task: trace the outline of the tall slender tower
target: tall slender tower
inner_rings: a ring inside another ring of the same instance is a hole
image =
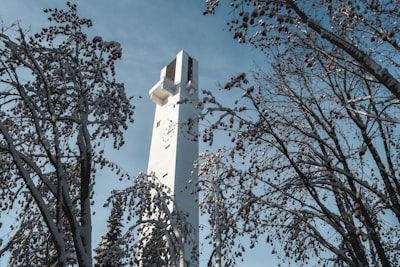
[[[195,243],[185,244],[185,260],[190,262],[189,266],[198,266],[198,262],[191,260],[193,246],[198,246],[198,237],[199,215],[197,197],[197,193],[194,193],[198,174],[192,165],[198,156],[198,143],[197,139],[198,131],[198,125],[196,121],[191,125],[190,130],[186,126],[189,119],[197,119],[199,110],[195,108],[198,101],[198,62],[187,54],[185,51],[180,51],[172,62],[163,68],[161,72],[160,79],[149,91],[150,98],[156,105],[155,116],[151,144],[148,166],[148,173],[153,172],[167,186],[171,189],[174,197],[175,203],[178,209],[188,214],[188,220],[195,231],[194,235]]]

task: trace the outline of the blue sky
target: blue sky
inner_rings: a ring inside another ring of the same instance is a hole
[[[117,67],[118,80],[125,83],[127,94],[135,97],[134,104],[136,105],[135,122],[126,133],[126,146],[119,151],[111,151],[110,157],[133,176],[140,172],[145,172],[147,168],[147,161],[155,106],[148,96],[148,90],[158,81],[161,69],[172,60],[179,51],[183,49],[200,62],[199,85],[200,89],[217,90],[219,82],[223,84],[234,74],[252,69],[256,61],[260,62],[261,54],[249,46],[240,45],[232,38],[232,34],[226,29],[226,22],[230,10],[219,10],[217,16],[202,16],[205,0],[121,0],[115,1],[95,0],[77,1],[80,16],[92,19],[94,26],[90,29],[89,34],[102,36],[106,40],[114,40],[121,43],[123,50],[123,56]],[[65,8],[65,1],[39,0],[35,1],[21,0],[0,0],[1,5],[0,16],[5,26],[12,24],[18,20],[22,28],[31,28],[32,32],[39,31],[42,26],[48,25],[47,16],[41,10],[51,7]],[[130,184],[114,180],[105,173],[101,173],[96,185],[95,200],[100,208],[112,188],[122,188]],[[246,254],[245,261],[238,266],[276,266],[276,263],[262,244],[260,249]],[[96,214],[93,220],[94,224],[93,245],[97,245],[105,229],[106,221],[109,211],[96,208]],[[202,256],[201,266],[206,266],[205,256]],[[200,151],[206,149],[206,145],[200,144]]]

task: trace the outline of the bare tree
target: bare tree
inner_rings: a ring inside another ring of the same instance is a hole
[[[213,245],[213,249],[208,261],[208,266],[213,266],[217,267],[226,266],[235,266],[237,263],[237,259],[242,257],[246,247],[240,242],[240,237],[243,236],[242,232],[237,230],[242,228],[242,221],[237,219],[236,214],[230,212],[229,208],[235,205],[237,199],[230,196],[234,189],[230,183],[224,183],[225,180],[233,179],[239,175],[236,170],[229,168],[229,159],[227,160],[226,154],[230,154],[224,148],[220,148],[217,153],[211,153],[207,151],[200,154],[199,159],[199,164],[201,161],[201,166],[199,174],[200,179],[198,185],[201,197],[199,205],[201,214],[204,218],[208,218],[208,225],[201,225],[202,231],[208,232],[205,239],[210,240],[202,245],[209,244]]]
[[[124,85],[115,80],[115,61],[121,58],[121,48],[119,43],[113,41],[108,42],[97,36],[90,40],[84,32],[84,28],[93,26],[91,20],[78,17],[76,5],[67,2],[67,10],[49,9],[45,10],[52,25],[31,36],[18,27],[11,35],[6,32],[0,33],[0,82],[2,86],[0,90],[0,166],[1,172],[0,193],[2,210],[16,214],[17,223],[14,227],[13,235],[0,250],[0,255],[7,251],[11,252],[11,261],[14,266],[46,266],[54,265],[65,266],[69,262],[76,262],[81,266],[92,266],[91,228],[91,202],[96,169],[108,166],[117,167],[104,158],[104,142],[109,139],[113,140],[114,148],[119,148],[124,144],[123,133],[133,116],[133,107],[125,93]]]
[[[125,212],[123,219],[129,227],[119,240],[119,244],[125,249],[126,260],[130,265],[143,266],[175,266],[180,267],[189,266],[190,259],[184,259],[184,254],[185,244],[197,244],[197,240],[192,239],[195,230],[186,219],[187,215],[179,210],[179,203],[175,202],[170,190],[153,175],[140,174],[134,180],[132,186],[120,191],[114,191],[112,195],[108,200],[106,204],[112,203],[121,207]],[[197,248],[193,249],[192,256],[197,262]]]
[[[312,67],[315,59],[314,55],[318,54],[327,58],[331,71],[344,66],[355,71],[361,70],[366,79],[380,83],[398,99],[400,99],[400,84],[398,70],[399,39],[398,28],[400,13],[400,2],[391,0],[377,1],[350,1],[328,0],[310,2],[306,0],[232,0],[228,1],[216,0],[206,0],[206,9],[203,14],[215,14],[219,6],[228,6],[232,18],[228,23],[229,30],[233,32],[235,38],[241,43],[249,43],[262,50],[273,47],[279,50],[283,58],[288,47],[293,48],[302,47],[311,50],[305,54],[296,53],[296,56],[304,58],[310,68]]]
[[[204,91],[206,108],[203,117],[213,121],[202,137],[204,141],[211,142],[221,132],[231,137],[232,147],[221,150],[216,154],[203,154],[200,165],[200,186],[216,180],[225,201],[219,208],[221,228],[215,229],[227,238],[222,245],[226,247],[239,242],[235,238],[245,235],[251,238],[250,247],[266,241],[276,247],[273,252],[283,251],[277,255],[282,261],[294,262],[298,266],[311,262],[327,266],[396,266],[400,258],[399,239],[400,207],[399,160],[399,102],[389,90],[382,90],[386,85],[369,79],[366,71],[359,70],[355,72],[344,67],[332,72],[325,56],[315,53],[312,70],[298,55],[300,48],[285,50],[286,56],[282,57],[280,51],[270,50],[270,69],[267,73],[260,71],[254,73],[253,82],[244,73],[234,77],[224,87],[233,96],[235,91],[242,92],[233,106],[227,106],[209,91]],[[216,202],[208,200],[208,206]]]
[[[216,179],[227,201],[218,208],[224,213],[222,225],[228,225],[220,234],[228,236],[229,231],[238,233],[223,243],[223,247],[242,235],[250,235],[252,246],[266,238],[267,242],[283,249],[284,253],[277,255],[283,260],[304,264],[315,258],[320,264],[335,266],[395,266],[399,259],[399,241],[396,237],[400,220],[398,169],[399,147],[399,84],[398,43],[399,3],[395,1],[322,1],[318,2],[285,0],[271,1],[242,0],[222,1],[207,0],[205,14],[215,14],[220,5],[230,4],[232,18],[228,23],[228,28],[240,43],[250,43],[267,54],[268,72],[256,71],[252,83],[245,73],[233,77],[224,87],[233,97],[238,88],[242,93],[232,107],[219,100],[209,91],[204,91],[204,103],[206,107],[203,119],[215,117],[210,126],[204,133],[203,140],[212,144],[219,129],[231,138],[233,146],[214,154],[204,154],[201,159],[202,186]],[[212,169],[218,169],[216,176]]]

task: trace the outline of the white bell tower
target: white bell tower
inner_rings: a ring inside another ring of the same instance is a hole
[[[198,143],[197,139],[198,131],[198,125],[197,121],[190,127],[190,131],[188,131],[187,123],[190,118],[195,119],[198,117],[199,110],[195,107],[198,102],[198,62],[187,54],[185,51],[180,51],[172,62],[163,68],[161,72],[160,79],[149,91],[150,98],[156,105],[155,115],[148,166],[148,173],[154,172],[157,177],[167,186],[171,189],[174,196],[175,203],[179,210],[186,212],[189,215],[187,219],[195,230],[194,238],[197,244],[188,244],[185,248],[185,260],[190,261],[193,247],[198,245],[199,214],[197,197],[197,193],[194,193],[196,184],[198,177],[198,172],[194,169],[193,164],[198,157]],[[190,266],[198,266],[198,262],[191,261]]]

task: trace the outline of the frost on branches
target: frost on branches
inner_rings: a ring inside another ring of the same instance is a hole
[[[212,122],[205,130],[202,137],[203,141],[211,145],[222,137],[232,142],[214,153],[206,152],[199,157],[200,177],[199,188],[204,192],[200,204],[203,213],[209,214],[211,230],[208,236],[215,249],[210,262],[224,262],[226,266],[234,266],[234,260],[225,256],[229,253],[236,258],[242,257],[244,249],[272,245],[274,254],[284,263],[297,266],[396,266],[400,260],[400,185],[399,181],[400,139],[399,41],[400,5],[399,1],[353,1],[229,0],[207,0],[205,13],[217,14],[222,5],[231,10],[228,28],[239,43],[250,43],[266,53],[266,65],[253,72],[251,77],[243,73],[235,76],[221,88],[226,94],[223,99],[211,91],[203,90],[203,120]],[[241,241],[242,236],[250,237],[250,245],[245,247]],[[227,95],[234,99],[234,104],[227,104]]]
[[[3,240],[0,253],[10,252],[10,265],[17,266],[43,266],[52,265],[65,266],[69,263],[77,263],[81,266],[92,266],[91,227],[91,202],[96,169],[108,166],[115,167],[103,157],[103,143],[109,139],[113,140],[116,150],[124,144],[123,133],[133,119],[133,107],[125,93],[124,85],[115,80],[115,61],[121,58],[121,48],[118,42],[106,41],[99,37],[91,39],[84,33],[85,28],[92,26],[92,22],[88,19],[78,17],[76,6],[67,2],[67,10],[46,9],[51,26],[44,28],[38,33],[31,35],[19,27],[14,31],[0,32],[0,170],[0,202],[2,213],[12,213],[17,219],[17,223],[11,226],[11,235],[9,240]]]
[[[201,203],[202,212],[210,214],[211,233],[208,237],[215,245],[216,256],[219,249],[240,258],[242,253],[241,237],[246,236],[251,240],[249,247],[271,244],[274,248],[273,253],[284,262],[290,262],[298,266],[313,264],[328,266],[394,266],[400,261],[400,185],[399,181],[400,135],[399,101],[380,84],[345,69],[329,75],[325,57],[316,55],[313,71],[292,50],[290,60],[272,54],[268,61],[271,68],[268,72],[256,71],[250,79],[245,73],[234,77],[225,86],[226,94],[239,95],[233,107],[226,105],[209,91],[205,91],[203,118],[213,121],[203,134],[203,141],[210,143],[221,135],[230,139],[231,145],[214,153],[208,152],[200,156],[200,190],[204,191]],[[231,267],[232,259],[222,258]]]
[[[108,200],[106,206],[112,203],[113,207],[119,207],[126,212],[122,215],[112,211],[109,221],[119,222],[126,221],[127,229],[122,235],[113,245],[114,249],[118,246],[121,248],[123,253],[118,249],[118,254],[114,254],[114,250],[102,250],[100,245],[97,258],[103,257],[102,254],[106,255],[108,259],[124,254],[124,261],[131,266],[174,266],[181,267],[188,266],[189,259],[184,259],[184,254],[185,244],[198,243],[192,238],[196,230],[186,221],[187,214],[180,211],[171,194],[170,189],[163,184],[153,175],[140,174],[134,180],[132,186],[120,191],[114,191]],[[194,261],[198,261],[197,248],[194,248],[192,255]],[[110,239],[105,237],[101,243],[108,244]],[[105,266],[100,264],[97,266]]]
[[[216,14],[220,6],[225,6],[232,11],[228,26],[229,30],[233,32],[233,37],[241,43],[249,43],[269,53],[269,48],[276,47],[283,57],[287,57],[286,48],[300,48],[309,50],[308,54],[295,54],[303,58],[311,69],[315,60],[315,53],[325,57],[330,67],[330,72],[342,69],[344,66],[357,72],[361,69],[375,82],[379,82],[395,96],[400,100],[400,83],[397,68],[399,68],[398,57],[400,49],[399,32],[400,2],[391,0],[377,1],[350,1],[324,0],[318,1],[296,0],[206,0],[206,9],[203,14]]]

